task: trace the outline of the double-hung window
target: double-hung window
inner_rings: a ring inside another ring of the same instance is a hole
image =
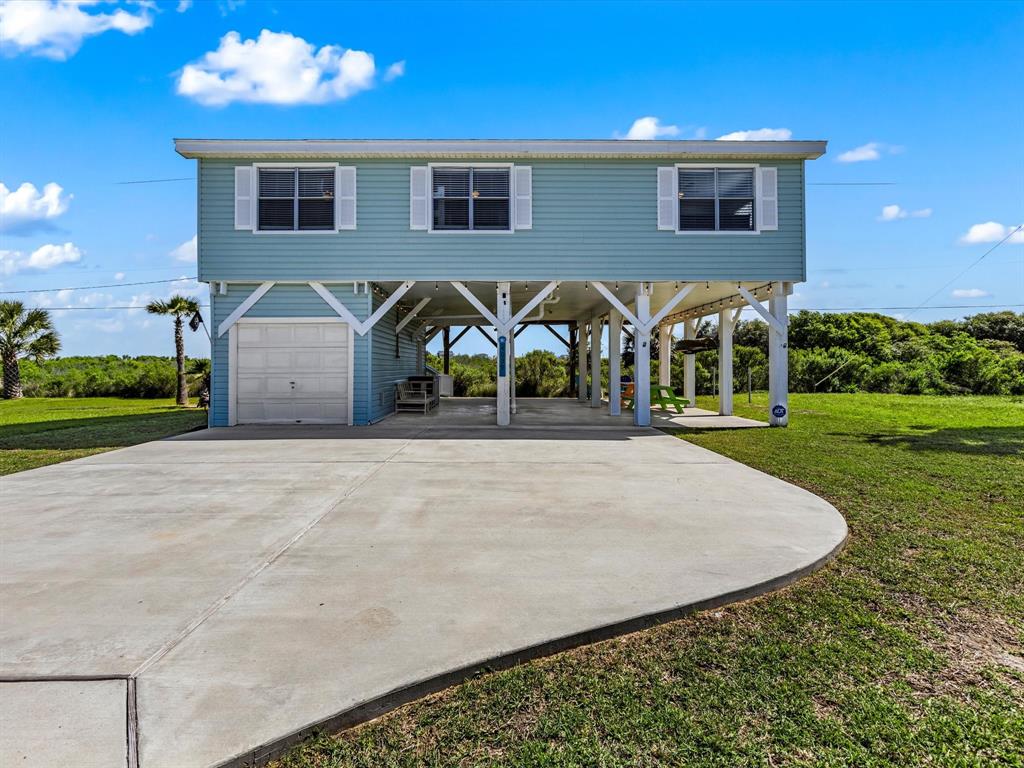
[[[507,231],[511,228],[510,168],[473,168],[433,167],[431,179],[434,230],[462,230]]]
[[[258,168],[258,189],[257,226],[260,231],[310,231],[335,230],[335,168]]]
[[[751,168],[723,168],[678,169],[679,224],[679,231],[755,231],[755,170]]]

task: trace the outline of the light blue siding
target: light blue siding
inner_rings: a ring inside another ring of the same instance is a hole
[[[201,280],[403,280],[407,279],[512,280],[562,279],[567,280],[768,280],[803,281],[805,273],[804,176],[802,160],[765,162],[778,168],[779,230],[754,234],[677,234],[656,229],[656,179],[658,166],[670,163],[640,160],[534,160],[527,163],[533,167],[533,229],[511,233],[435,233],[409,230],[409,166],[428,162],[366,160],[357,162],[357,230],[334,233],[298,234],[261,234],[233,229],[234,167],[249,160],[203,160],[199,164],[199,276]]]
[[[250,318],[307,317],[337,317],[336,313],[307,285],[276,284],[244,316]],[[211,399],[209,422],[211,426],[226,426],[228,422],[228,360],[229,356],[228,333],[213,339]],[[370,343],[368,338],[355,335],[353,381],[353,420],[355,424],[367,424],[370,418],[368,408],[369,395]],[[257,288],[259,284],[231,283],[225,296],[214,292],[212,296],[211,324],[214,334],[221,323]],[[361,293],[355,294],[351,285],[335,285],[328,288],[360,320],[367,318],[370,296]]]
[[[415,319],[408,324],[397,338],[394,331],[399,319],[404,313],[395,308],[380,319],[371,331],[370,385],[369,419],[372,424],[395,411],[395,382],[422,372],[417,364],[418,343],[413,334],[420,324]],[[374,310],[384,301],[374,294],[373,302]]]

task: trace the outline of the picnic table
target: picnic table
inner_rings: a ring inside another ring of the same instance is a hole
[[[672,387],[665,385],[650,385],[650,407],[658,406],[664,410],[674,407],[677,413],[683,414],[684,407],[690,405],[690,401],[676,395]],[[625,386],[622,397],[623,405],[631,409],[635,409],[635,385],[631,383]]]

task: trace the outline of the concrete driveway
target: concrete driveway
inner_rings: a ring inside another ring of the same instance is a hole
[[[0,519],[0,765],[178,768],[256,761],[312,726],[341,727],[455,681],[481,665],[495,666],[601,638],[782,585],[824,563],[846,538],[846,524],[833,507],[808,492],[655,430],[557,427],[502,430],[404,419],[369,428],[270,427],[204,431],[1,478],[3,509]]]

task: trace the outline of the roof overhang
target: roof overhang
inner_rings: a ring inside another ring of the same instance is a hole
[[[396,158],[461,159],[492,158],[515,159],[543,158],[558,159],[648,159],[675,161],[693,159],[726,160],[789,159],[811,160],[822,156],[826,152],[827,141],[589,140],[294,140],[175,139],[175,150],[185,158]]]

